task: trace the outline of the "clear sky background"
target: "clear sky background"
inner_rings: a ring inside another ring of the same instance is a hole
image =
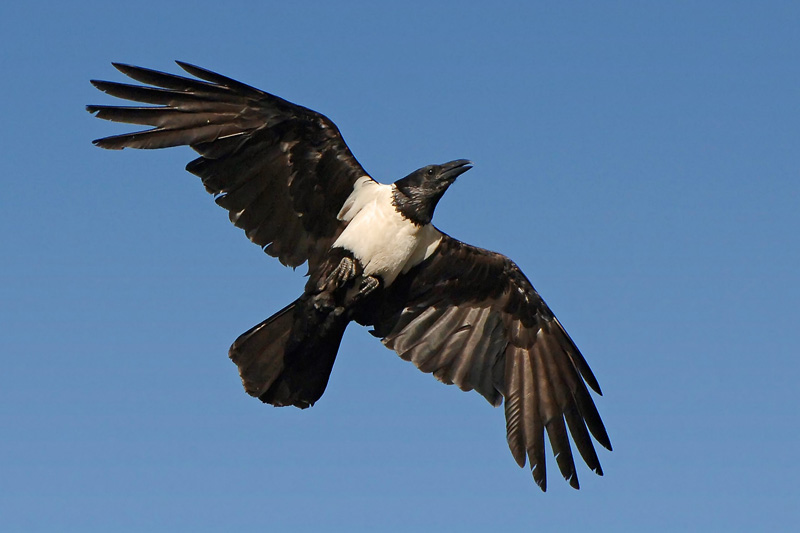
[[[0,197],[0,531],[409,531],[429,529],[472,531],[796,531],[798,518],[800,287],[800,5],[796,2],[522,2],[517,3],[143,2],[4,2],[0,8],[2,193]],[[506,449],[503,411],[417,371],[357,326],[348,330],[326,394],[309,410],[265,406],[245,394],[226,350],[238,335],[300,295],[304,270],[285,269],[249,242],[183,167],[195,154],[189,149],[107,152],[90,145],[93,138],[128,131],[127,126],[99,121],[84,111],[85,104],[114,102],[88,84],[91,78],[124,81],[111,60],[177,72],[173,59],[192,61],[324,113],[337,123],[360,162],[379,180],[392,181],[426,164],[466,157],[476,162],[441,201],[434,222],[456,238],[507,254],[521,266],[586,355],[606,395],[596,399],[616,450],[600,452],[602,479],[579,464],[580,492],[569,489],[548,457],[549,491],[543,495]]]

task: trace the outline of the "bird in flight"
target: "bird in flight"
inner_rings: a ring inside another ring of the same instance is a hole
[[[201,155],[187,165],[250,240],[288,267],[308,264],[308,280],[300,298],[241,335],[231,346],[229,356],[237,366],[246,392],[273,406],[310,407],[323,395],[345,330],[351,321],[372,328],[370,332],[405,360],[447,384],[455,384],[464,391],[475,390],[496,407],[504,403],[508,446],[520,468],[529,462],[535,482],[546,491],[545,432],[560,472],[573,488],[580,488],[567,432],[590,470],[603,474],[591,437],[610,451],[611,443],[587,386],[601,395],[597,380],[571,338],[517,265],[506,256],[463,243],[438,230],[431,222],[438,201],[457,177],[471,168],[471,162],[463,159],[423,167],[389,185],[376,182],[357,162],[334,123],[324,115],[203,68],[177,62],[192,78],[114,62],[119,71],[143,85],[92,80],[94,87],[110,95],[147,105],[125,106],[88,105],[87,110],[102,119],[153,127],[145,130],[97,139],[94,144],[105,149],[153,149],[187,145]]]

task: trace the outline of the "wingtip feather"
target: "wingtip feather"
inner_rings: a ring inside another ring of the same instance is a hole
[[[125,147],[117,144],[109,140],[110,138],[107,137],[105,138],[94,139],[92,142],[93,145],[103,149],[116,150],[121,150]]]
[[[570,486],[576,490],[580,490],[580,486],[577,475],[574,475],[570,477],[572,478],[566,478],[569,483]]]
[[[116,69],[124,74],[134,66],[129,64],[118,62],[112,62],[111,65]]]
[[[547,483],[546,472],[543,464],[541,465],[533,465],[531,469],[532,476],[536,485],[543,491],[541,492],[546,492],[547,488]]]

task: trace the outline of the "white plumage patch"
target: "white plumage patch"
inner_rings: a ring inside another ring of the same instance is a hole
[[[391,284],[401,272],[406,272],[431,255],[436,249],[441,241],[442,234],[432,225],[418,226],[402,216],[396,209],[392,202],[394,185],[380,184],[365,176],[356,181],[353,193],[348,197],[338,215],[339,220],[350,222],[332,246],[350,250],[363,266],[365,275],[379,275],[387,286]]]

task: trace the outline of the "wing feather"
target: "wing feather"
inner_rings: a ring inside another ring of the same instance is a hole
[[[526,453],[528,449],[526,436],[532,439],[531,435],[526,435],[525,418],[525,402],[529,403],[526,410],[533,411],[532,395],[529,387],[527,397],[525,393],[525,382],[523,378],[524,366],[524,358],[515,353],[517,349],[512,347],[506,361],[506,369],[504,377],[507,390],[505,398],[505,408],[507,439],[512,455],[519,466],[524,467],[526,463]]]
[[[337,214],[359,178],[368,175],[353,156],[335,125],[325,116],[245,84],[200,67],[178,62],[179,66],[195,78],[190,78],[120,63],[113,64],[122,73],[143,85],[93,80],[94,86],[109,95],[151,106],[124,106],[90,105],[86,109],[103,120],[152,126],[147,130],[117,135],[95,140],[97,146],[110,149],[134,148],[153,149],[189,145],[202,156],[187,164],[187,170],[198,176],[219,205],[229,210],[231,219],[250,239],[284,264],[295,267],[307,261],[310,269],[316,267],[345,224],[337,219]]]
[[[542,391],[534,382],[535,368],[529,355],[524,349],[515,348],[512,353],[507,354],[506,357],[517,362],[522,368],[521,377],[523,384],[524,411],[523,424],[526,451],[534,480],[542,489],[546,491],[546,470],[544,436],[544,430],[540,408],[542,404],[537,397]]]
[[[373,333],[403,358],[447,384],[455,384],[463,390],[475,389],[495,406],[505,401],[507,440],[513,457],[521,467],[529,462],[535,482],[546,490],[545,432],[561,473],[572,487],[580,488],[569,436],[589,468],[602,476],[602,470],[591,438],[610,450],[612,445],[586,385],[599,392],[596,380],[585,360],[548,307],[516,265],[504,256],[467,245],[442,234],[441,244],[427,260],[400,277],[373,300],[355,320],[374,327]]]

